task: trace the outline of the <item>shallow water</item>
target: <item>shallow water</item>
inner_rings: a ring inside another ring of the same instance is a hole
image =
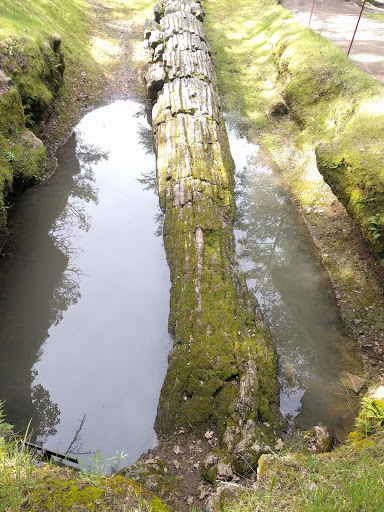
[[[12,237],[0,270],[1,297],[0,302],[0,380],[1,398],[6,400],[6,412],[19,430],[24,428],[31,417],[36,439],[49,449],[78,454],[86,465],[102,445],[101,458],[113,457],[117,451],[129,454],[123,463],[132,463],[144,451],[157,443],[153,427],[159,394],[166,370],[170,342],[167,328],[170,280],[161,237],[162,218],[155,193],[155,159],[152,149],[152,137],[143,106],[132,101],[120,101],[92,112],[84,117],[59,155],[59,168],[51,179],[26,193],[13,210],[10,221]]]
[[[304,221],[285,192],[277,173],[264,163],[258,147],[247,140],[229,119],[228,125],[231,150],[236,166],[236,191],[238,211],[238,219],[235,232],[240,265],[246,273],[248,286],[257,298],[276,345],[279,361],[279,378],[281,386],[281,412],[289,418],[295,418],[295,423],[305,428],[321,423],[329,426],[336,438],[343,439],[352,426],[358,409],[359,399],[355,393],[344,386],[340,380],[344,371],[359,375],[364,373],[358,344],[341,319],[329,277],[321,263],[320,257]]]

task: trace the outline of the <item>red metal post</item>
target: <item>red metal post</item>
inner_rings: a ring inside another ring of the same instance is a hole
[[[347,55],[349,56],[354,40],[359,24],[364,8],[366,1],[367,0],[364,0],[362,6],[357,23],[353,36],[351,41]]]
[[[311,21],[314,8],[315,2],[315,0],[313,0],[311,11],[309,20],[308,27],[310,26]]]

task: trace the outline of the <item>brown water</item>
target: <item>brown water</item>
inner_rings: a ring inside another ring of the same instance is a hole
[[[77,453],[86,465],[101,446],[100,458],[111,457],[123,451],[129,456],[123,462],[132,463],[144,451],[157,442],[153,427],[159,394],[165,373],[170,345],[167,327],[170,280],[161,238],[157,236],[162,224],[155,187],[155,159],[152,149],[152,137],[143,106],[131,101],[121,101],[91,112],[83,119],[59,155],[59,168],[51,179],[26,193],[13,210],[10,220],[12,236],[0,269],[0,399],[6,400],[6,413],[17,429],[23,429],[31,418],[36,440],[53,451]]]
[[[281,409],[284,415],[295,419],[295,423],[305,428],[321,423],[329,426],[336,437],[342,439],[353,426],[359,403],[359,397],[340,382],[343,370],[360,376],[364,373],[358,344],[341,319],[329,277],[321,263],[320,257],[304,221],[286,194],[277,174],[264,163],[257,146],[249,142],[229,120],[229,133],[231,150],[236,166],[236,181],[238,216],[236,235],[239,261],[246,274],[248,285],[257,298],[276,344],[279,360],[279,378],[281,386]]]

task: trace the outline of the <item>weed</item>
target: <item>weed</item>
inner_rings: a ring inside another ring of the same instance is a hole
[[[15,159],[15,158],[14,154],[6,150],[3,150],[4,155],[6,160],[10,163],[14,161]]]
[[[128,455],[123,452],[120,453],[116,450],[116,456],[111,457],[106,459],[101,459],[101,448],[99,447],[91,458],[91,464],[85,469],[84,463],[80,460],[81,475],[85,479],[97,484],[100,484],[104,479],[108,468],[109,472],[113,473],[117,472],[120,466],[121,462]]]
[[[381,215],[382,214],[378,213],[373,216],[369,217],[368,220],[369,221],[371,225],[368,229],[371,232],[374,239],[378,239],[381,236],[379,225],[381,219]]]
[[[376,400],[368,397],[363,397],[361,402],[362,404],[362,408],[356,422],[356,426],[361,433],[365,436],[373,434],[377,429],[381,429],[384,425],[384,402],[380,400]]]

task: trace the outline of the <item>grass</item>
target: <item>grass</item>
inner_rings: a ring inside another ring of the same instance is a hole
[[[344,53],[318,34],[295,21],[289,12],[271,0],[240,0],[234,4],[229,0],[205,0],[204,5],[207,12],[206,29],[212,48],[225,110],[235,112],[249,121],[251,130],[265,145],[288,178],[290,185],[304,208],[311,206],[310,202],[322,195],[315,192],[323,180],[315,175],[319,169],[377,254],[384,257],[384,237],[373,237],[369,218],[384,212],[384,171],[381,153],[384,140],[384,97],[382,86],[358,69]],[[274,116],[269,114],[271,107],[279,101],[285,101],[290,109],[290,116]],[[384,229],[384,224],[380,220],[378,232]]]
[[[365,17],[380,21],[384,21],[384,14],[370,13],[366,13],[364,12],[363,14]]]
[[[270,466],[265,476],[259,479],[255,491],[246,492],[238,503],[234,503],[227,510],[234,512],[270,512],[274,511],[289,512],[357,512],[361,511],[380,512],[384,509],[384,498],[383,473],[384,455],[383,432],[374,441],[368,442],[357,448],[352,445],[345,446],[335,452],[323,455],[315,455],[303,456],[291,454],[280,457],[270,456]]]
[[[0,512],[20,512],[24,511],[33,512],[50,511],[54,512],[71,511],[78,508],[90,510],[104,511],[115,510],[121,512],[135,510],[142,512],[169,512],[168,508],[155,496],[148,491],[141,489],[131,480],[115,475],[108,477],[102,474],[102,470],[109,465],[110,460],[104,461],[100,460],[100,450],[95,456],[91,468],[81,473],[58,467],[52,462],[41,467],[36,466],[36,460],[26,447],[27,432],[22,440],[14,438],[11,432],[12,426],[4,422],[3,403],[0,401]],[[124,456],[119,453],[113,462],[120,462]]]

